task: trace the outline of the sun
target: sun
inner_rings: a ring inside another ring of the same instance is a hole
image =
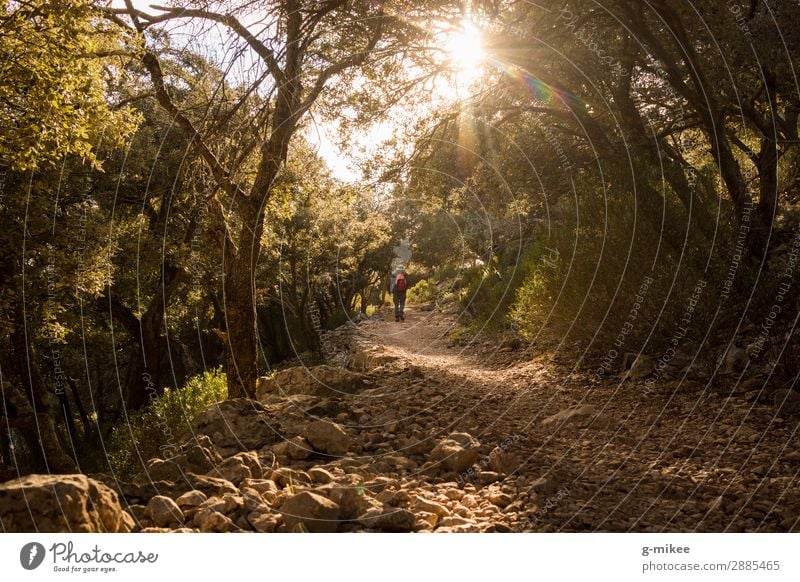
[[[457,89],[468,89],[479,76],[485,57],[480,30],[472,20],[464,19],[458,26],[444,33],[443,47],[455,69]]]

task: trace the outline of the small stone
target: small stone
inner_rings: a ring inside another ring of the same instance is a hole
[[[333,475],[328,471],[320,467],[313,467],[307,471],[313,483],[320,484],[325,484],[333,482],[335,479]]]
[[[426,512],[434,514],[440,517],[446,517],[450,515],[450,510],[442,504],[417,496],[414,505],[414,509],[419,512]]]
[[[435,528],[437,525],[439,520],[439,516],[433,513],[429,513],[424,511],[418,511],[416,515],[417,519],[424,524],[431,528]]]
[[[478,480],[481,485],[485,486],[503,480],[503,474],[491,471],[483,471],[478,474]]]
[[[441,527],[450,527],[464,525],[469,525],[473,523],[471,520],[461,517],[453,516],[449,516],[451,517],[446,517],[440,520],[439,525]]]
[[[512,503],[512,498],[507,494],[500,492],[494,492],[489,494],[488,498],[490,502],[499,507],[506,507]]]

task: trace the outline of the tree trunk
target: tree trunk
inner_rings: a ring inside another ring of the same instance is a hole
[[[255,398],[255,383],[258,376],[255,295],[255,266],[260,252],[261,236],[263,229],[263,215],[257,209],[250,207],[241,229],[238,244],[238,251],[228,250],[226,257],[223,306],[226,318],[227,341],[226,366],[228,398]]]
[[[134,410],[144,407],[152,400],[163,394],[163,387],[160,378],[161,356],[162,356],[160,332],[161,324],[154,325],[152,317],[148,317],[146,313],[142,318],[140,325],[140,333],[135,337],[139,342],[137,369],[128,387],[127,402],[128,408]]]
[[[755,257],[761,257],[768,249],[769,241],[777,208],[778,198],[778,152],[777,143],[774,137],[766,136],[761,139],[760,152],[757,159],[757,166],[759,178],[759,200],[757,208],[758,222],[752,232],[751,251]]]
[[[44,470],[54,473],[72,473],[78,471],[75,463],[63,449],[57,435],[55,421],[56,415],[45,387],[45,383],[39,368],[37,355],[24,327],[24,315],[22,304],[18,301],[14,313],[13,330],[11,335],[12,347],[17,374],[25,390],[25,397],[13,388],[9,392],[17,411],[17,418],[14,426],[18,427],[32,452],[40,458]]]

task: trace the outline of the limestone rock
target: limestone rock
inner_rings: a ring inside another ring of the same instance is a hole
[[[310,457],[314,452],[312,447],[303,436],[298,435],[288,440],[275,445],[272,449],[279,458],[295,460],[304,460]]]
[[[450,510],[443,504],[417,496],[415,501],[414,508],[417,512],[427,512],[435,515],[441,518],[450,516],[451,514]]]
[[[269,377],[262,377],[257,380],[256,389],[256,396],[259,401],[266,400],[270,395],[277,394],[286,395],[303,394],[321,396],[337,396],[356,393],[365,388],[366,384],[362,375],[346,369],[325,365],[309,367],[295,367],[282,370]]]
[[[135,477],[139,481],[178,481],[183,477],[184,471],[182,467],[177,463],[173,461],[168,461],[158,458],[154,458],[147,461],[142,472]]]
[[[0,484],[0,522],[6,532],[130,532],[134,527],[134,519],[121,507],[118,493],[102,483],[83,475],[39,475],[35,474]]]
[[[414,531],[416,518],[414,514],[409,510],[402,508],[398,508],[387,505],[377,505],[372,507],[358,517],[358,523],[368,528],[391,532],[409,532]]]
[[[378,367],[388,365],[397,362],[398,358],[390,354],[381,346],[356,351],[350,355],[348,366],[352,369],[361,372],[368,372]]]
[[[335,478],[332,473],[320,467],[313,467],[308,470],[308,474],[311,478],[313,483],[322,485],[333,482]]]
[[[501,447],[497,446],[491,451],[488,458],[488,465],[494,472],[507,475],[512,473],[519,468],[519,461],[516,456]]]
[[[463,472],[470,468],[478,459],[480,455],[480,442],[469,434],[465,433],[453,433],[446,438],[439,441],[430,454],[431,460],[441,463],[447,468],[452,471],[459,472]]]
[[[184,522],[184,515],[180,507],[171,498],[164,496],[154,496],[149,502],[147,506],[147,513],[152,522],[156,527],[167,528],[182,526]]]
[[[341,519],[352,519],[362,512],[363,512],[366,505],[366,499],[363,488],[358,486],[335,485],[328,490],[328,498],[339,506]]]
[[[226,459],[216,467],[213,474],[217,475],[229,481],[235,485],[239,485],[243,481],[254,477],[249,467],[237,455]]]
[[[340,456],[345,454],[349,450],[352,445],[352,439],[348,433],[338,424],[323,420],[319,420],[311,423],[305,428],[305,437],[312,446],[317,450],[325,454]]]
[[[255,531],[261,533],[273,533],[280,524],[280,516],[272,513],[254,511],[247,515],[247,520]]]
[[[175,502],[181,510],[192,509],[201,505],[208,498],[202,491],[193,490],[185,493],[177,498]]]
[[[258,492],[263,497],[268,500],[270,496],[274,497],[278,492],[278,486],[272,479],[249,479],[242,482],[241,487],[242,489],[246,488],[250,488]]]
[[[268,444],[273,444],[282,440],[274,425],[274,419],[265,406],[257,401],[242,398],[225,401],[211,405],[200,413],[197,418],[193,429],[195,433],[207,435],[221,454],[225,455],[256,450]]]
[[[335,532],[338,526],[340,514],[340,507],[333,501],[315,493],[304,491],[289,498],[283,503],[280,510],[286,525],[291,530],[295,524],[302,523],[311,533],[330,533]]]
[[[239,529],[233,521],[228,517],[217,511],[205,508],[197,512],[194,518],[194,522],[202,532],[213,532],[222,533],[235,531]]]
[[[269,478],[282,488],[291,487],[296,487],[299,485],[305,485],[311,483],[311,478],[306,472],[289,468],[290,467],[281,467],[271,471]]]

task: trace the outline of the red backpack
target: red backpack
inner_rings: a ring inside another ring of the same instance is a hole
[[[395,290],[399,292],[405,292],[407,289],[407,280],[405,274],[401,273],[397,275],[395,286]]]

